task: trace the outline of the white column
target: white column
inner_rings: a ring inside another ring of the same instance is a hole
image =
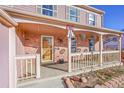
[[[121,50],[122,46],[121,48],[122,42],[122,36],[120,34],[119,41],[119,47],[120,57],[119,61],[121,62],[121,53],[122,51]]]
[[[99,45],[100,49],[100,66],[104,65],[103,64],[103,57],[102,59],[103,51],[103,36],[104,35],[100,34],[100,45],[99,43],[100,47]]]
[[[16,63],[15,59],[16,53],[16,32],[14,27],[10,27],[12,28],[9,28],[9,87],[11,88],[15,88],[17,84],[17,75],[16,72],[17,74],[16,69]]]
[[[71,39],[72,38],[68,37],[68,72],[71,72]]]
[[[36,78],[40,78],[40,54],[37,54],[36,57]]]

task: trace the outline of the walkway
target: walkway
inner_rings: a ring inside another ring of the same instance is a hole
[[[42,81],[38,83],[39,82],[31,84],[22,86],[19,88],[64,88],[65,86],[62,80],[60,79],[62,78],[57,78],[55,79]]]

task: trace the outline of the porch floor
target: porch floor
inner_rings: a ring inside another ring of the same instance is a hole
[[[41,67],[41,77],[42,79],[51,77],[56,76],[62,75],[68,73],[67,70],[68,72],[68,63],[63,63],[65,64],[53,64],[47,65],[49,64],[42,66]]]
[[[34,86],[35,87],[42,87],[44,86],[39,86],[37,84],[41,85],[41,81],[42,83],[45,82],[49,81],[51,82],[53,80],[59,79],[60,82],[61,80],[61,78],[67,76],[76,75],[81,73],[85,73],[90,71],[93,70],[95,71],[96,70],[105,68],[119,65],[123,65],[119,63],[121,62],[113,62],[115,63],[105,64],[101,67],[97,66],[93,68],[85,68],[81,70],[71,71],[73,72],[69,73],[66,71],[64,70],[67,70],[67,63],[63,64],[55,64],[51,65],[41,66],[41,75],[40,79],[32,78],[33,79],[28,79],[21,81],[19,81],[17,87],[33,87],[33,85],[33,84],[36,85],[38,86]],[[61,69],[59,68],[60,66],[61,68]],[[45,86],[47,86],[46,83]],[[57,69],[58,68],[60,69]],[[48,85],[49,87],[49,84]]]

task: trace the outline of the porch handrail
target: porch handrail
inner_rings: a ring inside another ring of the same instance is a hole
[[[97,54],[101,53],[99,51],[95,51],[93,52],[89,52],[77,53],[71,53],[71,56],[76,56],[74,55],[80,56],[81,54],[86,55]]]
[[[99,65],[100,53],[101,52],[95,51],[94,52],[90,52],[78,53],[71,53],[71,69],[73,70],[82,69],[86,67],[90,67]]]
[[[111,63],[115,62],[119,61],[117,62],[121,61],[119,59],[120,55],[120,51],[119,50],[116,50],[112,51],[103,51],[103,56],[102,54],[103,60],[103,64],[106,63]]]
[[[36,54],[25,54],[23,55],[18,55],[14,58],[17,59],[27,59],[36,58]]]
[[[71,58],[71,68],[72,70],[81,69],[86,67],[99,66],[100,64],[100,51],[92,51],[94,52],[90,52],[78,53],[72,53],[70,54]],[[112,50],[114,51],[103,51],[102,54],[102,64],[106,63],[107,62],[108,63],[113,62],[117,62],[119,59],[119,52],[121,51],[117,50]]]
[[[117,50],[114,50],[112,51],[103,51],[103,55],[105,53],[117,53],[121,51]]]
[[[16,74],[17,80],[21,80],[29,78],[34,78],[32,77],[40,78],[40,55],[38,54],[25,54],[23,55],[18,55],[15,57],[16,63]],[[28,71],[29,69],[30,71],[31,72]],[[20,74],[20,76],[17,75]],[[35,72],[34,70],[35,68]]]

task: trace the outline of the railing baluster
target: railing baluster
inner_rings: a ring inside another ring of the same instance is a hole
[[[20,70],[21,74],[21,78],[23,78],[23,61],[21,59],[20,62],[21,60],[20,65],[21,65]]]
[[[83,67],[87,67],[87,55],[85,55],[85,66]]]
[[[30,65],[31,63],[31,77],[33,74],[33,66],[32,68],[33,64],[32,66],[33,62],[32,64],[33,60],[32,62],[33,59],[29,59],[31,60]]]
[[[27,59],[25,59],[26,61],[26,78],[28,75],[28,63]]]

